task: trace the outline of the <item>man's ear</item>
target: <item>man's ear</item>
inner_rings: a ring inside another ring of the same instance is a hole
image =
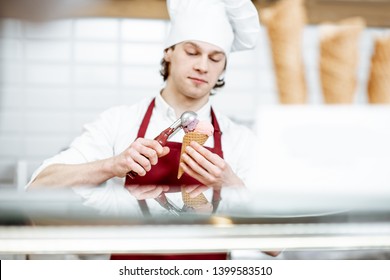
[[[173,49],[171,48],[169,48],[165,50],[164,53],[164,60],[167,62],[171,62],[171,58]]]

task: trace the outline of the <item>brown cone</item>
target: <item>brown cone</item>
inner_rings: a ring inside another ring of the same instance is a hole
[[[266,26],[271,47],[277,86],[279,94],[280,103],[285,104],[301,104],[307,102],[307,91],[302,51],[303,28],[307,21],[306,12],[303,4],[303,0],[281,0],[274,5],[261,11],[260,15],[263,22]]]
[[[193,132],[189,132],[188,134],[187,132],[183,138],[183,141],[181,149],[181,152],[180,163],[183,162],[182,156],[185,151],[186,147],[189,145],[191,141],[194,141],[202,145],[207,141],[208,137],[206,134],[204,134]],[[179,166],[177,178],[180,179],[184,172],[182,168]]]
[[[196,208],[205,204],[208,204],[208,201],[206,197],[205,197],[203,193],[200,194],[194,198],[191,198],[189,194],[186,192],[184,187],[181,188],[183,203],[188,207]]]
[[[320,56],[319,65],[321,84],[324,102],[328,104],[352,104],[354,99],[357,85],[357,75],[359,54],[358,47],[358,42],[361,32],[365,26],[365,22],[362,18],[356,17],[343,20],[337,23],[325,23],[321,25],[320,36]]]
[[[368,83],[368,98],[370,103],[375,104],[390,104],[390,36],[384,36],[376,39],[374,52],[371,59],[371,64],[370,75]]]

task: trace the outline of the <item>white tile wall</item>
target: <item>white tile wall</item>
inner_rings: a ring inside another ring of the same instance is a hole
[[[139,42],[151,42],[162,43],[165,37],[167,28],[167,24],[165,21],[155,20],[133,19],[131,20],[122,20],[121,29],[121,38],[126,41]]]
[[[71,57],[71,42],[67,41],[53,41],[45,39],[46,40],[27,40],[25,43],[25,59],[32,62],[37,61],[38,63],[45,62],[68,62]]]
[[[89,39],[98,40],[106,40],[110,41],[118,39],[119,35],[119,29],[120,21],[116,19],[104,19],[95,18],[91,19],[87,19],[74,21],[75,26],[74,30],[75,38],[82,40],[91,40]]]
[[[119,77],[119,73],[118,68],[114,65],[95,64],[95,65],[86,64],[84,65],[75,65],[73,71],[74,86],[77,87],[90,86],[94,86],[98,87],[103,86],[113,86],[117,85]]]
[[[134,103],[147,96],[155,95],[163,85],[159,72],[166,32],[169,27],[167,22],[159,20],[88,18],[84,19],[70,19],[36,23],[7,19],[0,20],[0,185],[15,184],[15,166],[26,166],[29,175],[41,161],[67,147],[72,139],[81,132],[83,124],[92,120],[103,110],[113,105]],[[262,28],[258,46],[255,50],[230,54],[225,88],[212,98],[215,107],[239,121],[250,126],[258,104],[276,104],[278,100],[275,79],[266,31]],[[309,25],[304,32],[304,55],[307,81],[310,94],[310,103],[318,104],[322,103],[317,66],[318,46],[318,27]],[[361,45],[361,56],[357,102],[366,103],[365,90],[370,55],[372,50],[372,37],[376,34],[383,33],[383,29],[367,29],[362,36]],[[237,96],[240,101],[237,105]]]
[[[117,42],[107,42],[91,41],[89,42],[78,42],[74,44],[74,56],[76,62],[93,63],[118,63],[119,55],[119,48]]]
[[[64,64],[50,63],[43,62],[39,63],[29,63],[24,65],[24,69],[21,70],[25,72],[25,84],[28,85],[34,85],[34,86],[38,85],[46,87],[47,86],[67,86],[70,82],[71,73],[71,69],[70,65]]]
[[[11,39],[2,39],[0,42],[0,59],[4,61],[8,60],[13,61],[22,59],[22,41],[19,39],[15,39],[9,38]]]
[[[35,111],[44,112],[56,112],[60,111],[67,112],[71,111],[75,104],[74,105],[72,94],[72,88],[50,87],[46,85],[34,87],[30,86],[24,89],[23,93],[21,94],[24,100],[25,105],[24,106],[27,112],[37,112]],[[20,97],[18,100],[21,101]]]
[[[21,84],[23,80],[24,66],[22,62],[18,61],[2,61],[2,63],[0,66],[0,74],[1,72],[0,78],[0,82],[2,85],[17,84]]]
[[[55,40],[60,39],[68,39],[72,38],[74,20],[54,20],[56,21],[44,22],[20,22],[21,26],[22,26],[21,30],[23,30],[20,35],[24,38],[29,39],[35,38],[34,39],[40,38],[39,39],[45,38],[46,39],[51,39]],[[4,20],[7,22],[8,20]]]
[[[126,43],[122,45],[122,54],[121,58],[122,58],[121,62],[126,64],[137,65],[152,65],[155,69],[155,65],[161,62],[163,51],[163,44],[155,43]],[[145,54],[148,53],[147,57]]]

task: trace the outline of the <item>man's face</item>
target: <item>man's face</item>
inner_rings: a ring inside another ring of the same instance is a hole
[[[167,84],[169,88],[177,93],[185,95],[186,97],[198,99],[209,95],[218,80],[218,79],[224,70],[226,59],[224,52],[220,48],[210,44],[198,41],[187,41],[176,45],[174,49],[170,48],[165,54],[164,59],[170,63],[170,67],[169,76],[167,80]]]

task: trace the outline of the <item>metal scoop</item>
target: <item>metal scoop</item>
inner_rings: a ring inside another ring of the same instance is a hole
[[[160,133],[154,140],[158,141],[162,146],[165,146],[170,136],[179,129],[183,128],[187,126],[197,119],[197,115],[195,112],[191,111],[187,111],[182,114],[180,118],[175,121],[172,125]],[[127,175],[128,176],[132,179],[139,175],[134,171],[130,171]]]

